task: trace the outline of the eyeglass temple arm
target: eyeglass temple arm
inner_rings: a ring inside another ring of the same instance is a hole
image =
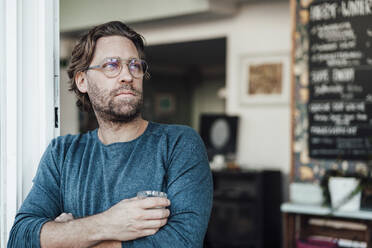
[[[95,65],[97,66],[92,66],[87,68],[87,70],[92,69],[100,68],[102,66],[100,65]]]

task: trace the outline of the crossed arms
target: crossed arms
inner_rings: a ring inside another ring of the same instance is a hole
[[[168,247],[202,247],[204,237],[207,227],[211,209],[213,189],[211,176],[207,159],[201,159],[197,154],[201,149],[196,148],[189,151],[184,147],[177,152],[173,161],[184,161],[188,163],[170,163],[167,173],[167,191],[168,197],[171,201],[171,205],[166,199],[156,198],[139,200],[135,198],[124,199],[101,213],[60,223],[55,219],[64,212],[63,202],[61,192],[61,168],[54,157],[53,146],[49,146],[40,163],[33,187],[18,212],[9,237],[8,248],[47,247],[123,247],[127,248]],[[155,207],[169,207],[169,209],[151,209]],[[188,159],[176,159],[181,155]]]
[[[106,211],[99,214],[84,218],[74,220],[73,216],[70,214],[63,213],[53,221],[48,222],[44,224],[41,230],[40,239],[41,247],[100,247],[121,247],[121,241],[128,241],[155,234],[160,228],[166,224],[170,211],[164,208],[169,206],[169,200],[161,198],[150,198],[142,199],[132,198],[121,201]]]

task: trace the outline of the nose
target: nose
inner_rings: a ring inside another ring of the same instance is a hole
[[[133,81],[133,77],[129,71],[128,66],[124,64],[122,69],[119,75],[119,81],[122,83],[132,83]]]

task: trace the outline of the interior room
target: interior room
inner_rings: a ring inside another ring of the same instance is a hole
[[[76,95],[71,90],[67,71],[71,62],[72,51],[82,35],[95,26],[110,21],[122,21],[145,38],[144,58],[148,66],[148,77],[143,76],[143,100],[142,117],[151,123],[174,124],[190,127],[201,137],[213,183],[211,211],[204,237],[199,245],[208,248],[301,248],[372,247],[372,176],[370,167],[372,154],[372,89],[371,85],[372,71],[372,0],[181,0],[177,1],[161,0],[121,1],[75,0],[31,1],[0,0],[0,30],[8,36],[0,38],[0,134],[1,144],[0,197],[0,248],[5,248],[12,238],[14,218],[38,178],[39,164],[48,145],[60,136],[84,134],[99,128],[95,113],[78,110]],[[185,239],[185,247],[195,247]],[[202,199],[201,195],[194,195],[195,199]]]

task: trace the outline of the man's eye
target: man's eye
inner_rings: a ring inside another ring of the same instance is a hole
[[[134,61],[136,62],[131,62],[129,65],[130,70],[140,71],[142,70],[142,66],[140,62]]]
[[[119,63],[115,62],[109,62],[102,65],[103,69],[108,70],[116,70],[120,67]]]

